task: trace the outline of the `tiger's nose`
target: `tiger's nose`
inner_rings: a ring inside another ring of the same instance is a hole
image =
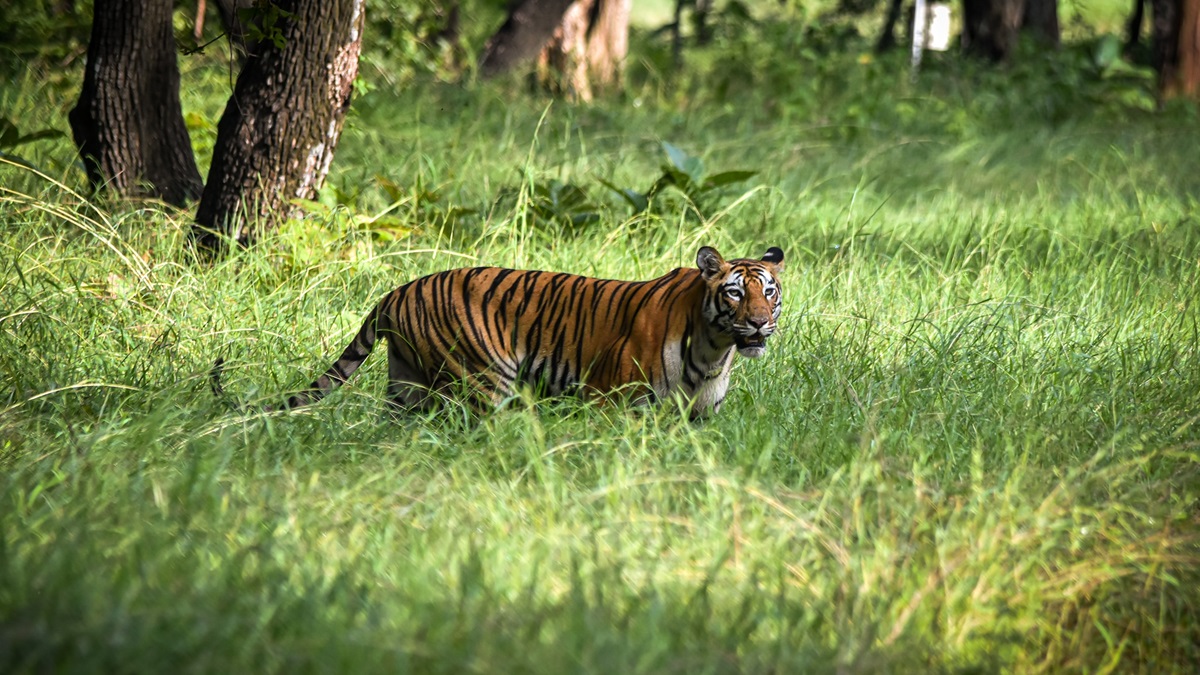
[[[765,326],[768,321],[767,319],[748,318],[747,323],[752,327],[756,329],[760,329]]]

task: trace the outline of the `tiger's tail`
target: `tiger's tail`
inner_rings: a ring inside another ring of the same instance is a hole
[[[279,409],[291,409],[315,403],[346,382],[372,352],[381,329],[380,322],[385,316],[382,310],[386,300],[377,305],[367,317],[357,334],[346,347],[340,357],[320,376],[304,390],[290,396],[282,406],[266,406],[265,411],[269,412]],[[227,398],[220,379],[224,366],[224,357],[216,361],[209,374],[210,387],[215,396],[222,399]]]

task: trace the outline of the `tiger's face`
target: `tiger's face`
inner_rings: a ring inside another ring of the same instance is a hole
[[[743,259],[725,261],[716,250],[710,247],[702,247],[697,254],[697,263],[707,287],[703,310],[705,319],[720,332],[731,337],[739,353],[750,358],[758,358],[766,352],[766,339],[775,332],[782,305],[782,290],[777,276],[783,267],[783,251],[776,247],[770,247],[761,260]]]

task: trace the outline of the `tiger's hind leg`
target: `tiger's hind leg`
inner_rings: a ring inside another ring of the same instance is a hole
[[[387,402],[392,412],[397,414],[417,410],[427,410],[434,400],[431,391],[431,384],[427,382],[424,373],[411,362],[416,356],[396,344],[400,341],[390,335],[388,354],[388,371]]]
[[[456,405],[464,406],[477,416],[482,416],[494,410],[508,400],[513,394],[512,389],[507,381],[495,377],[493,373],[483,372],[470,373],[464,376],[452,373],[445,369],[437,375],[433,388],[434,396],[440,400],[452,402]]]

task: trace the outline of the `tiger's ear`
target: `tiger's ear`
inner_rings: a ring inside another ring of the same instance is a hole
[[[762,258],[762,261],[771,264],[776,268],[776,272],[781,272],[783,269],[784,254],[781,248],[775,247],[770,247]]]
[[[704,279],[710,280],[721,274],[728,265],[718,252],[712,247],[705,246],[700,248],[697,254],[697,265]]]

